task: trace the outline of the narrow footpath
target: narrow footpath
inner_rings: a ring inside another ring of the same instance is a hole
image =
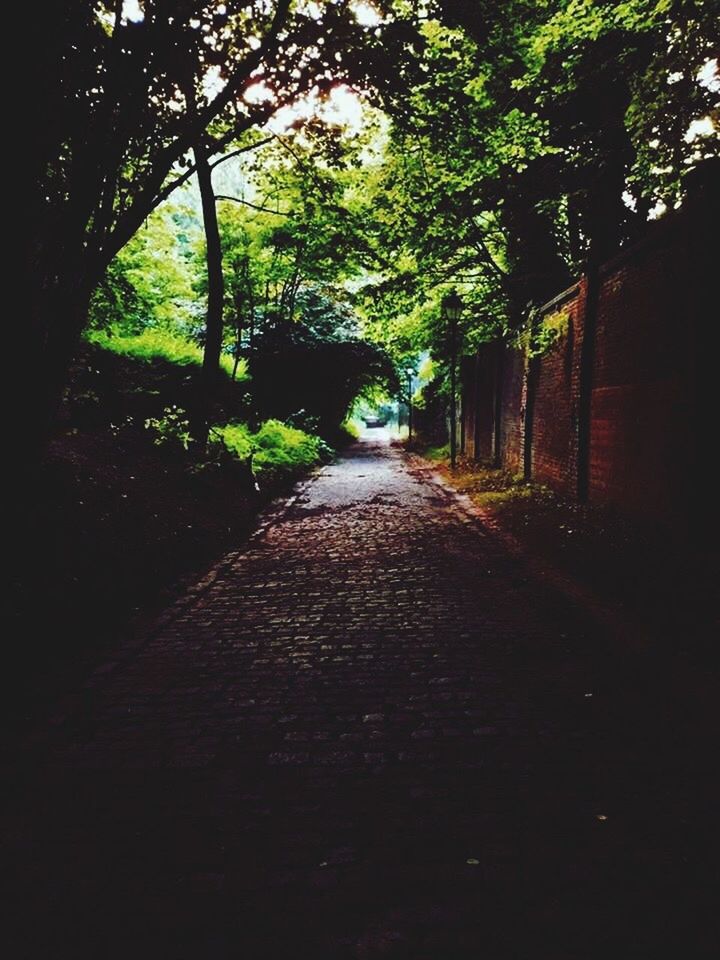
[[[36,730],[14,757],[3,827],[16,892],[25,913],[18,950],[7,956],[244,960],[267,958],[452,960],[630,958],[711,956],[706,920],[711,904],[703,868],[704,832],[713,819],[697,805],[707,785],[672,703],[659,703],[587,613],[533,578],[524,566],[376,430],[309,483],[287,510],[171,611],[152,635],[103,665],[56,710],[51,727]]]

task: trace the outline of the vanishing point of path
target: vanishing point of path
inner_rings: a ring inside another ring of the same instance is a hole
[[[642,677],[624,675],[618,651],[583,612],[539,582],[422,470],[385,442],[364,441],[309,483],[286,511],[170,613],[152,636],[101,667],[23,747],[7,793],[11,807],[2,822],[26,919],[15,956],[235,960],[270,958],[454,960],[469,958],[649,958],[667,950],[685,958],[706,955],[703,926],[709,895],[701,877],[704,823],[694,800],[703,786],[672,721],[656,726],[661,715]]]

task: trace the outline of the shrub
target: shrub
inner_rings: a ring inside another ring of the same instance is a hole
[[[246,460],[253,453],[254,441],[252,433],[246,424],[236,422],[212,427],[210,433],[210,443],[221,442],[229,452],[239,460]]]
[[[346,420],[342,423],[340,429],[348,436],[348,442],[359,439],[362,431],[362,428],[358,420],[353,418]]]
[[[277,420],[265,421],[256,433],[252,433],[246,424],[236,422],[211,428],[211,440],[223,443],[226,449],[241,461],[245,461],[252,455],[253,470],[263,485],[267,485],[290,478],[332,456],[332,449],[320,438]]]
[[[260,473],[274,475],[293,474],[320,462],[331,454],[331,450],[323,440],[316,436],[285,424],[277,420],[267,420],[254,436],[255,450],[255,462]]]

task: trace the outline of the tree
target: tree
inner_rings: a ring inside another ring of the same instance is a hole
[[[196,249],[202,228],[193,209],[185,202],[186,198],[175,197],[182,202],[166,202],[147,218],[142,228],[113,260],[92,296],[89,317],[89,326],[122,335],[139,333],[148,326],[165,329],[187,338],[195,337],[201,319],[196,299]]]
[[[582,270],[592,247],[595,261],[605,258],[642,229],[653,202],[676,203],[682,197],[681,174],[693,160],[717,150],[718,135],[688,141],[688,123],[704,116],[705,130],[713,115],[711,84],[698,82],[698,71],[712,58],[717,3],[669,3],[650,0],[598,3],[593,0],[565,0],[561,3],[515,0],[500,5],[482,0],[427,0],[415,21],[418,40],[411,53],[416,62],[404,69],[408,88],[381,87],[382,102],[392,119],[389,147],[370,202],[377,207],[383,247],[392,251],[398,268],[384,277],[378,290],[391,302],[404,295],[409,314],[437,302],[435,286],[458,283],[468,304],[469,335],[489,337],[524,323],[530,303],[540,304]],[[663,125],[661,118],[676,114],[683,119]],[[425,346],[432,331],[421,324]]]
[[[352,162],[366,141],[366,134],[324,128],[320,119],[313,117],[285,135],[277,135],[259,151],[243,155],[244,171],[238,176],[236,193],[217,194],[227,293],[225,301],[228,330],[234,329],[234,343],[226,346],[249,360],[253,396],[259,416],[289,418],[330,435],[344,417],[358,392],[372,383],[394,381],[394,371],[381,348],[362,342],[348,281],[356,277],[364,261],[371,257],[362,223],[353,204],[352,190],[363,173]]]
[[[211,168],[202,137],[195,146],[193,151],[197,180],[201,198],[205,236],[207,275],[207,303],[202,371],[198,402],[193,413],[193,438],[201,451],[206,448],[209,426],[209,410],[218,374],[223,335],[224,279],[222,265],[222,250]]]
[[[89,299],[110,263],[148,216],[191,171],[178,172],[193,147],[200,143],[212,121],[218,131],[205,146],[208,157],[314,85],[329,85],[344,72],[355,48],[380,41],[358,23],[347,0],[316,4],[279,0],[271,6],[262,0],[227,0],[223,5],[207,0],[146,0],[135,5],[76,0],[44,7],[35,35],[34,53],[44,78],[33,100],[34,121],[27,161],[31,187],[26,215],[27,237],[24,250],[29,294],[28,347],[36,359],[39,374],[24,402],[33,428],[31,436],[41,441],[47,433],[76,343],[86,322]],[[194,89],[196,109],[188,102],[188,90]]]

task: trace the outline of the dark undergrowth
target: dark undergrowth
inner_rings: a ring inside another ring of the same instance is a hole
[[[37,710],[67,683],[68,675],[80,673],[100,659],[114,656],[122,639],[147,629],[156,615],[230,549],[240,545],[254,526],[257,513],[273,498],[287,491],[317,458],[267,444],[299,433],[270,422],[257,433],[265,446],[258,459],[271,459],[260,475],[260,491],[256,490],[246,464],[234,458],[230,449],[201,463],[174,437],[163,440],[147,421],[163,417],[169,406],[181,410],[192,402],[194,382],[191,370],[160,360],[143,363],[90,348],[78,362],[57,430],[40,473],[13,504],[9,544],[12,551],[10,624],[4,705],[20,718]],[[216,416],[227,422],[241,422],[246,415],[247,385],[223,380]]]
[[[86,656],[97,657],[113,647],[135,619],[171,600],[184,579],[201,570],[247,533],[258,505],[242,491],[233,475],[221,470],[192,475],[183,456],[154,445],[142,432],[127,428],[115,434],[97,429],[55,439],[33,495],[33,506],[26,513],[14,594],[18,663],[14,672],[23,694],[44,696],[68,670],[77,669]]]
[[[499,470],[483,467],[461,457],[454,473],[450,470],[444,447],[419,450],[451,484],[471,498],[521,550],[546,567],[565,576],[636,623],[639,642],[654,645],[660,642],[700,650],[713,643],[718,628],[717,613],[712,604],[718,567],[717,547],[690,525],[664,525],[623,514],[606,505],[578,503],[551,490]]]

